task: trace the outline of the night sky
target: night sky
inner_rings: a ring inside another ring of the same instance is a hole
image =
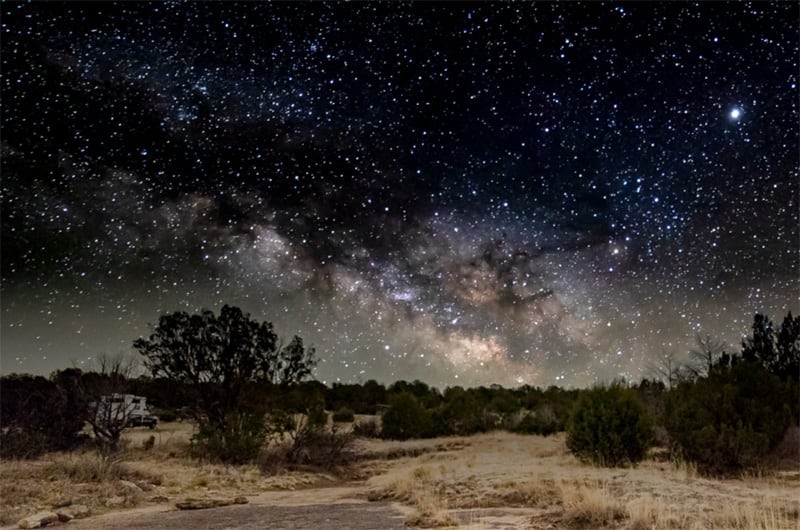
[[[799,231],[798,3],[513,3],[210,4],[206,3],[38,4],[2,3],[2,317],[1,372],[43,373],[77,364],[89,367],[95,355],[127,353],[161,313],[237,305],[259,320],[270,320],[285,339],[296,333],[317,348],[319,381],[422,380],[436,386],[485,384],[582,386],[620,376],[638,379],[666,352],[685,357],[698,333],[737,346],[758,310],[780,321],[787,311],[800,309]]]

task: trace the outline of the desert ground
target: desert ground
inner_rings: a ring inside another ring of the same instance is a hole
[[[92,515],[71,521],[66,526],[95,530],[102,528],[261,528],[266,520],[272,528],[354,528],[453,527],[478,530],[507,528],[722,529],[800,529],[800,462],[795,458],[774,471],[722,480],[700,477],[691,467],[668,461],[656,454],[636,467],[608,469],[583,465],[568,452],[563,434],[547,437],[517,435],[505,432],[402,442],[362,439],[356,442],[362,457],[348,469],[333,473],[310,469],[293,469],[266,476],[257,466],[228,466],[197,462],[184,455],[193,428],[188,422],[162,423],[154,430],[139,427],[126,432],[127,447],[121,455],[106,459],[91,451],[50,454],[35,461],[3,461],[0,465],[0,524],[11,529],[23,517],[59,506],[87,505]],[[175,504],[191,499],[238,503],[210,509],[182,511]],[[144,448],[150,436],[154,436],[152,448]]]

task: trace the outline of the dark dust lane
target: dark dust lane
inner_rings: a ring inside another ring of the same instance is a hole
[[[75,528],[115,530],[150,530],[154,529],[175,530],[262,530],[266,529],[275,530],[315,529],[326,530],[407,530],[401,514],[388,503],[350,503],[346,504],[326,504],[298,506],[239,505],[205,510],[177,511],[137,514],[135,518],[120,517],[106,518],[102,521],[89,519],[70,523]]]

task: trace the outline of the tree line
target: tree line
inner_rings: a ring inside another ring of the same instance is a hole
[[[256,321],[236,307],[224,306],[218,315],[209,310],[193,315],[183,312],[162,315],[149,336],[135,340],[134,347],[142,356],[149,375],[132,377],[130,364],[118,361],[103,363],[98,371],[86,372],[73,368],[56,371],[49,378],[20,375],[4,376],[0,382],[0,457],[32,457],[49,450],[66,450],[87,442],[84,428],[88,423],[101,450],[117,451],[126,422],[100,418],[92,404],[105,394],[124,393],[146,396],[164,421],[187,415],[198,425],[191,446],[196,457],[237,463],[255,460],[264,450],[265,441],[290,434],[296,440],[323,440],[331,447],[338,447],[336,423],[351,422],[356,435],[401,439],[470,434],[499,429],[525,434],[547,435],[566,430],[568,447],[582,459],[605,465],[629,464],[641,460],[655,441],[667,446],[673,456],[690,461],[709,474],[723,474],[760,465],[768,452],[779,444],[791,423],[800,425],[800,319],[789,313],[778,327],[764,315],[757,314],[739,352],[729,353],[710,339],[700,340],[691,364],[670,366],[659,378],[579,390],[523,386],[512,390],[496,385],[473,388],[449,387],[442,391],[421,381],[399,381],[387,386],[373,380],[356,384],[333,383],[330,387],[312,379],[317,354],[296,335],[284,345],[270,323]],[[380,416],[380,420],[359,418],[355,415]],[[298,427],[297,415],[307,419]]]

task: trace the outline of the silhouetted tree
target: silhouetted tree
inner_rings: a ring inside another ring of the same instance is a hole
[[[521,407],[519,401],[513,391],[493,385],[493,393],[487,406],[490,411],[503,415],[505,417],[517,412]]]
[[[772,321],[765,315],[756,313],[752,327],[752,336],[745,338],[742,342],[742,360],[759,363],[772,373],[784,380],[790,379],[796,381],[800,381],[800,317],[793,317],[789,311],[777,332]]]
[[[443,430],[443,434],[468,435],[484,430],[482,423],[483,408],[475,392],[465,390],[459,386],[447,388],[444,394],[444,403],[439,414],[439,421],[443,425],[437,426]]]
[[[347,384],[334,382],[331,388],[327,389],[325,396],[326,405],[329,410],[337,410],[343,407],[351,408],[357,414],[375,414],[379,404],[386,404],[386,390],[384,386],[379,384],[375,380],[370,380],[363,384]]]
[[[663,381],[669,390],[673,388],[683,381],[693,379],[696,375],[694,370],[678,361],[674,353],[666,353],[652,365],[650,366],[649,371],[654,378]]]
[[[777,376],[788,385],[789,401],[792,416],[796,424],[800,425],[800,317],[794,317],[790,310],[777,330],[767,315],[755,314],[752,329],[752,336],[745,338],[742,342],[742,360],[754,362],[762,365],[771,373]]]
[[[759,313],[755,314],[752,326],[752,336],[743,339],[742,344],[742,356],[745,361],[753,362],[757,362],[769,369],[775,361],[776,354],[775,349],[775,335],[772,322],[767,316]]]
[[[228,460],[245,460],[253,455],[228,454],[227,448],[244,447],[251,453],[256,446],[253,442],[241,443],[241,436],[253,441],[263,435],[264,411],[257,401],[244,400],[244,392],[250,383],[255,382],[282,385],[300,381],[308,377],[316,364],[314,348],[305,348],[301,338],[296,336],[283,348],[278,347],[278,339],[271,323],[253,320],[239,308],[225,305],[218,316],[208,309],[193,315],[183,312],[162,315],[149,338],[136,340],[133,345],[146,359],[146,365],[155,377],[163,377],[192,387],[196,392],[196,410],[209,440],[213,440],[213,456]]]
[[[33,458],[46,451],[70,449],[78,443],[85,419],[85,403],[82,402],[71,377],[62,377],[57,371],[50,379],[39,376],[21,375],[13,374],[0,378],[0,458]],[[77,376],[81,371],[76,370]]]
[[[404,393],[409,393],[413,395],[424,408],[433,409],[442,403],[442,396],[438,389],[434,388],[419,380],[415,380],[410,383],[401,379],[388,387],[388,395],[396,395]]]
[[[653,418],[659,418],[662,416],[665,396],[666,392],[666,387],[662,380],[650,380],[645,377],[637,386],[633,387],[642,403]]]
[[[739,357],[725,354],[706,377],[682,383],[666,396],[664,423],[677,452],[682,457],[696,464],[701,472],[714,475],[728,474],[759,466],[764,462],[764,458],[783,438],[791,417],[790,383],[781,380],[756,361],[745,361]]]
[[[791,311],[789,311],[782,323],[777,335],[777,343],[776,347],[779,360],[778,371],[786,376],[795,378],[800,380],[800,316],[793,317]]]
[[[363,400],[369,404],[369,409],[363,413],[375,414],[377,410],[377,405],[386,404],[388,401],[386,387],[374,380],[368,380],[363,386]]]
[[[305,348],[301,337],[295,335],[286,347],[281,348],[278,355],[271,358],[269,363],[263,367],[268,380],[274,384],[279,384],[279,385],[298,382],[310,376],[312,371],[316,364],[315,352],[314,348]],[[272,367],[270,370],[270,363]]]

